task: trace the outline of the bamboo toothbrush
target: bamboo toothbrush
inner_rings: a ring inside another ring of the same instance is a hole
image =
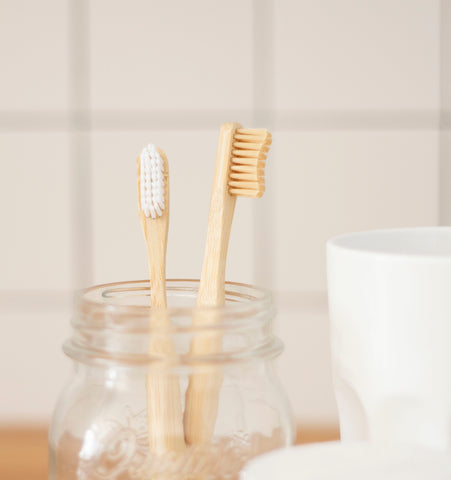
[[[271,142],[271,135],[267,130],[243,129],[236,123],[225,123],[220,131],[212,193],[211,197],[207,233],[206,247],[198,294],[197,305],[212,307],[225,305],[225,272],[227,251],[234,210],[237,196],[260,198],[265,191],[264,178],[265,161]],[[214,430],[217,412],[219,391],[221,387],[222,377],[218,370],[207,372],[195,373],[191,376],[186,396],[186,405],[184,417],[185,437],[187,444],[200,444],[209,442]],[[221,339],[219,334],[210,333],[199,336],[192,341],[190,354],[199,355],[217,353],[221,348]],[[218,313],[206,311],[195,316],[193,321],[195,325],[213,324],[219,321]]]
[[[166,311],[167,306],[165,280],[166,251],[169,217],[169,179],[168,162],[165,153],[153,145],[148,145],[143,150],[137,161],[138,195],[139,215],[146,243],[150,280],[150,304],[152,308],[150,315],[150,327],[157,330],[170,325],[170,320]],[[147,407],[150,453],[159,455],[169,451],[180,451],[185,448],[180,388],[177,378],[168,378],[167,373],[155,366],[147,376]],[[161,356],[174,355],[174,347],[169,337],[160,332],[160,334],[152,334],[149,344],[149,353]]]

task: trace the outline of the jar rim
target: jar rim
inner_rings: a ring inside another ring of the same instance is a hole
[[[112,360],[130,364],[169,361],[167,354],[149,354],[148,341],[152,338],[162,340],[170,339],[181,345],[180,349],[170,356],[175,363],[220,362],[240,361],[255,356],[271,357],[281,352],[281,343],[272,333],[271,324],[275,312],[271,299],[271,294],[268,290],[242,283],[226,282],[226,301],[223,307],[196,307],[199,281],[191,279],[171,279],[166,282],[169,308],[150,308],[149,280],[119,282],[94,286],[77,292],[75,299],[75,314],[72,320],[73,336],[65,343],[64,350],[69,356],[76,358]],[[224,347],[222,351],[195,354],[187,349],[186,338],[224,338]]]
[[[225,289],[226,303],[222,306],[199,306],[195,305],[183,306],[170,306],[171,294],[178,294],[183,291],[191,295],[192,299],[196,299],[200,280],[194,279],[168,279],[166,283],[168,302],[168,308],[152,307],[142,302],[150,297],[149,280],[127,281],[100,284],[77,291],[74,298],[76,318],[76,323],[90,321],[94,315],[98,319],[110,320],[115,317],[126,318],[129,326],[134,322],[134,327],[144,319],[145,330],[149,328],[148,320],[150,315],[159,315],[162,311],[171,318],[179,316],[190,316],[200,313],[215,315],[234,320],[233,325],[236,329],[239,323],[260,312],[272,310],[272,293],[267,289],[243,283],[231,282],[225,282]],[[187,327],[170,325],[171,332],[186,331]],[[211,325],[212,329],[227,328],[231,325],[222,325]],[[199,328],[205,330],[205,326],[198,327],[191,325],[189,331]],[[96,324],[105,327],[105,321]],[[166,330],[170,327],[159,327],[159,329]],[[121,322],[121,328],[125,328],[125,324]]]

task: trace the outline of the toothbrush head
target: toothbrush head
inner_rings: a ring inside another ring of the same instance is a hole
[[[264,172],[266,159],[272,140],[271,134],[265,129],[247,129],[237,128],[234,133],[232,148],[232,154],[228,184],[229,190],[229,194],[239,196],[257,198],[262,196],[265,190],[265,183]]]
[[[152,144],[148,144],[142,151],[138,160],[138,175],[139,207],[145,217],[155,219],[162,216],[165,209],[165,177],[167,177],[167,172],[165,172],[165,162],[156,146]]]

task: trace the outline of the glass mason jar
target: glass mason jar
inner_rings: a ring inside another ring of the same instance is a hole
[[[295,429],[287,399],[273,369],[273,360],[282,350],[282,342],[272,334],[273,307],[268,291],[242,284],[226,283],[226,306],[212,308],[196,307],[198,280],[167,280],[168,309],[164,311],[166,322],[160,323],[151,320],[163,311],[149,308],[149,285],[146,281],[109,284],[93,287],[80,292],[76,297],[72,337],[64,343],[64,351],[74,362],[74,373],[59,398],[52,420],[49,437],[50,455],[49,479],[54,480],[221,480],[238,478],[238,473],[247,460],[266,451],[291,444],[294,438]],[[204,383],[205,405],[212,427],[207,439],[185,442],[181,417],[185,408],[189,383],[199,379]],[[177,429],[164,433],[154,424],[162,418],[175,418],[180,427],[182,448],[154,449],[150,438],[158,443],[160,434],[170,437]],[[193,353],[192,344],[197,341],[216,346],[199,353]],[[171,349],[148,348],[152,344],[171,345]],[[176,387],[166,391],[162,385]],[[161,396],[163,391],[172,398]]]

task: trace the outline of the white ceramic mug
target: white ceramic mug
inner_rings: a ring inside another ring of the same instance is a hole
[[[240,480],[449,480],[451,476],[451,456],[448,454],[418,447],[400,446],[393,448],[362,443],[348,443],[332,442],[330,443],[293,447],[271,452],[256,458],[246,465],[240,475]]]
[[[369,440],[385,442],[406,442],[451,450],[451,228],[445,227],[369,231],[341,236],[329,241],[327,245],[328,289],[331,326],[331,345],[335,390],[339,413],[342,440]]]

